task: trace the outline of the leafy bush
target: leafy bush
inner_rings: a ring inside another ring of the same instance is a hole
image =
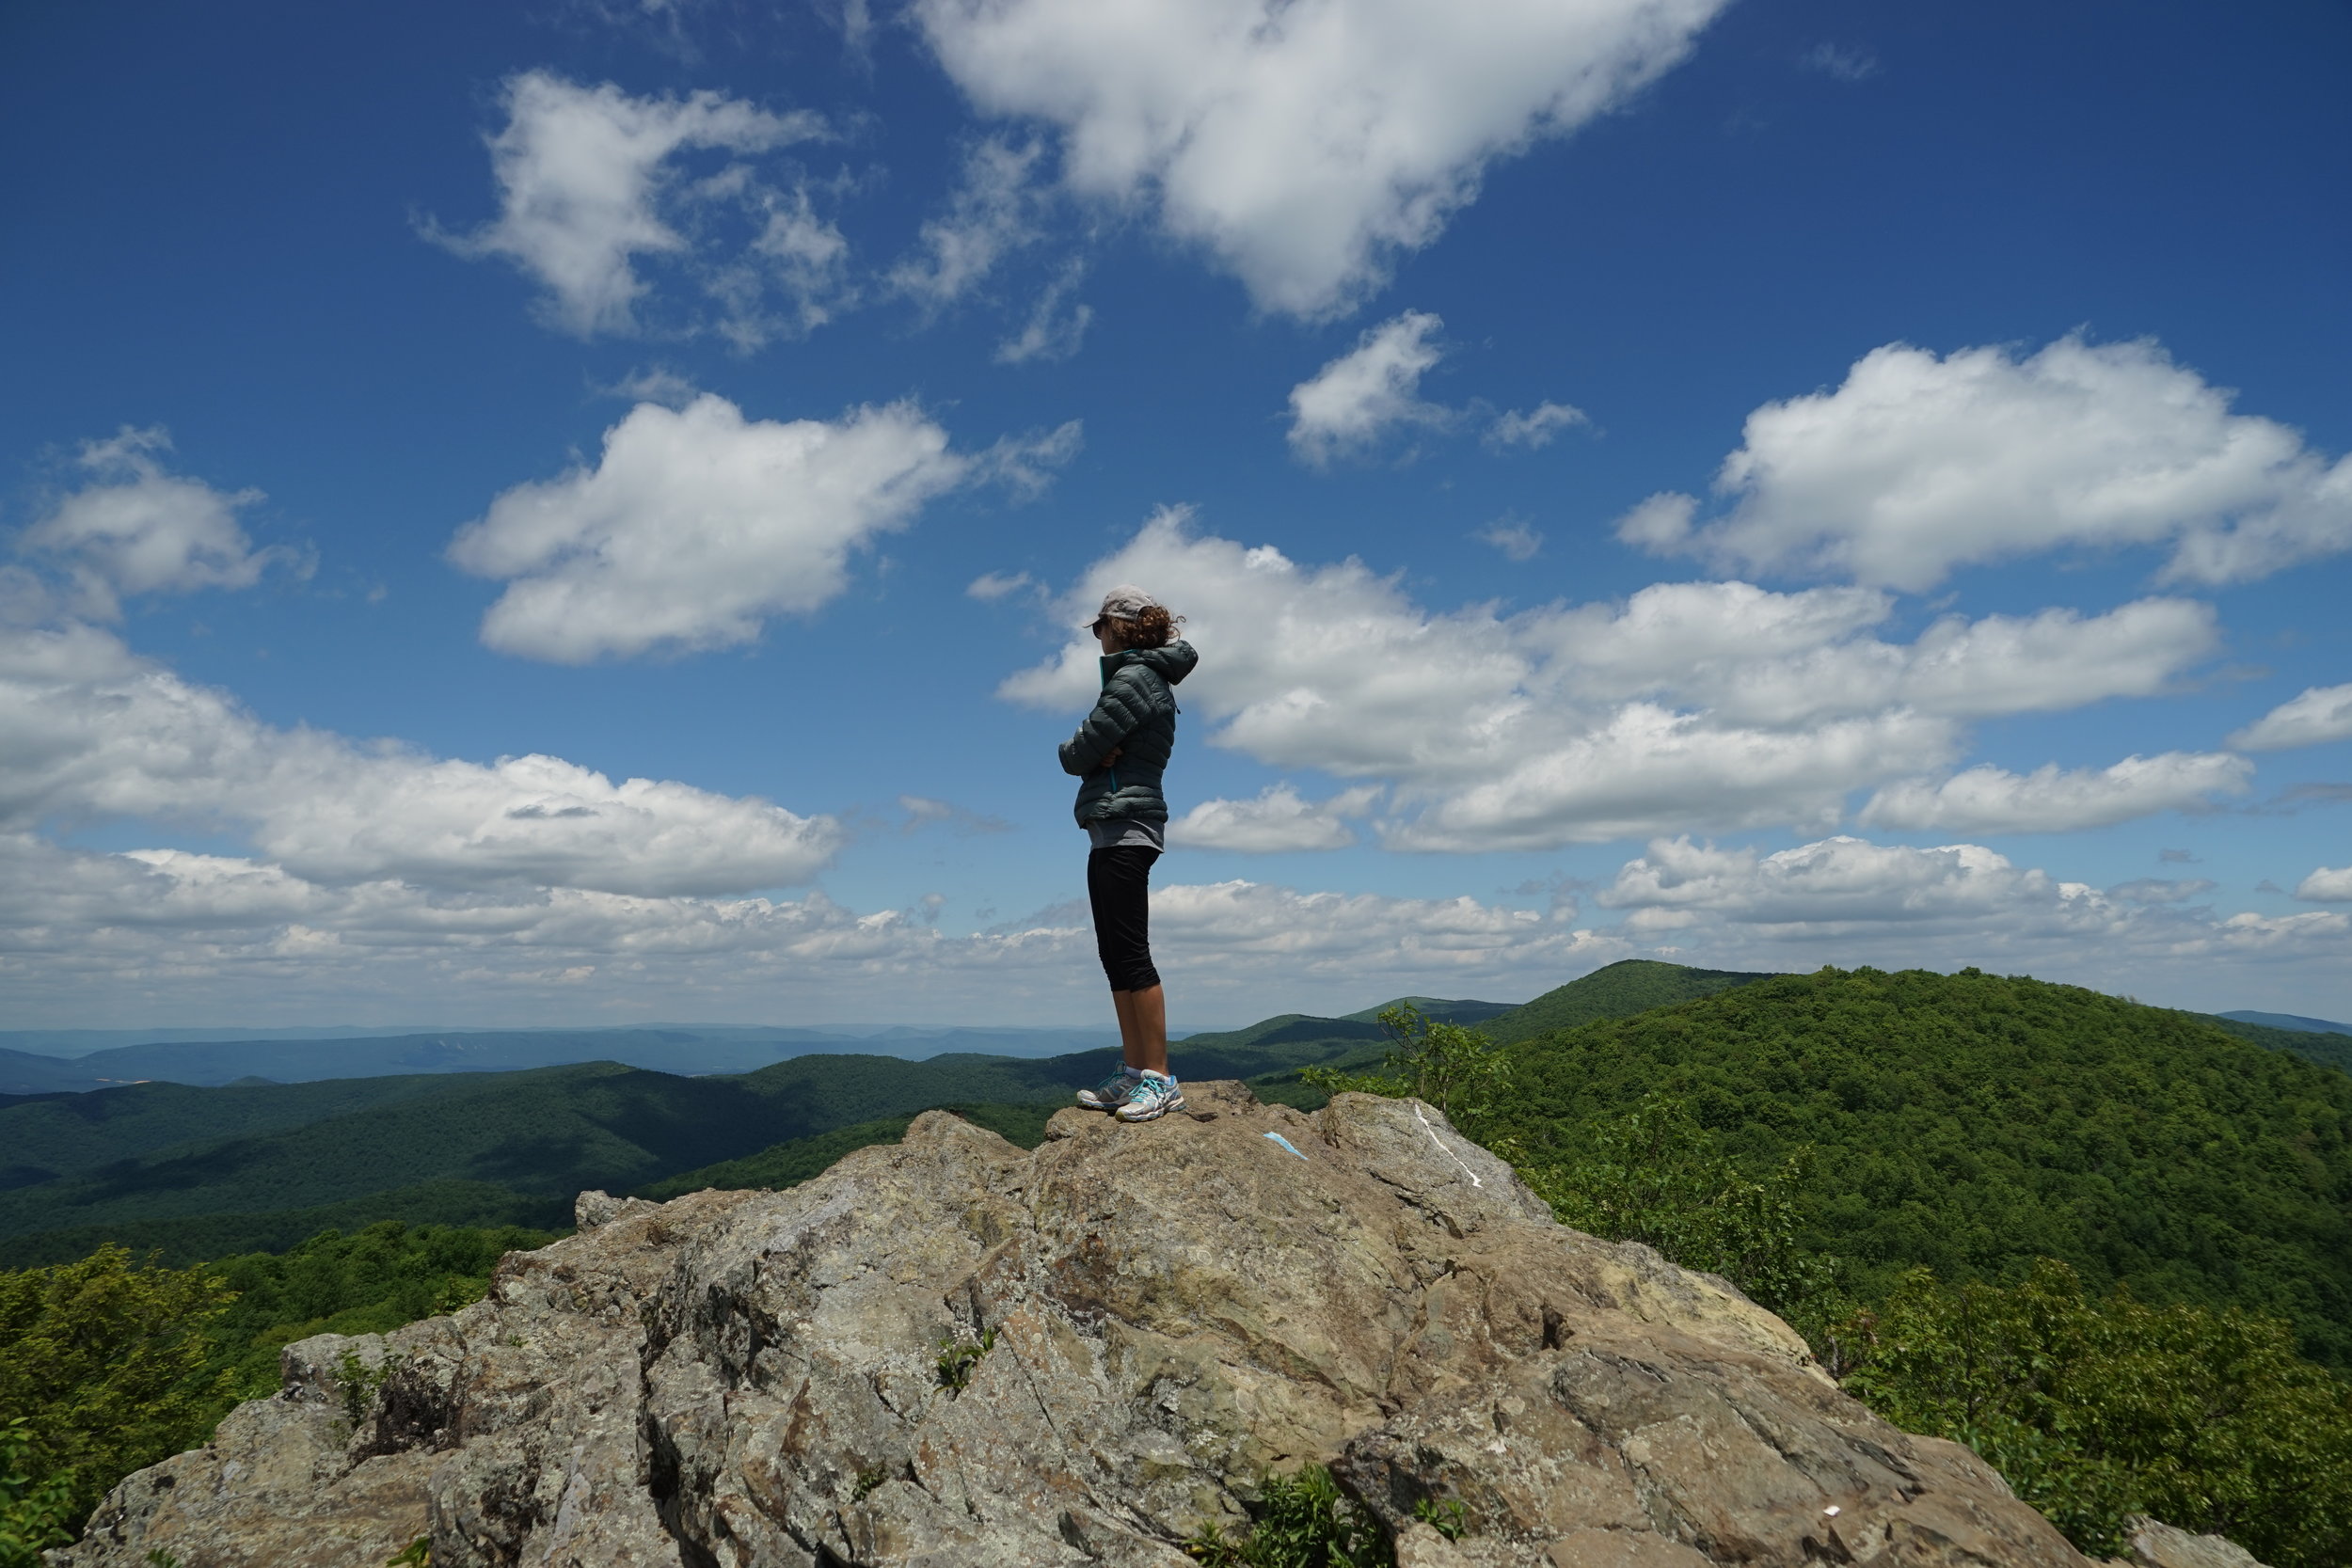
[[[71,1541],[72,1481],[70,1475],[56,1474],[36,1483],[28,1473],[26,1461],[32,1439],[26,1420],[20,1416],[0,1426],[0,1568],[39,1568],[41,1550]]]
[[[1377,1017],[1391,1044],[1381,1065],[1370,1073],[1354,1073],[1334,1068],[1310,1067],[1300,1069],[1299,1078],[1328,1094],[1354,1091],[1397,1098],[1411,1096],[1443,1111],[1451,1121],[1469,1134],[1490,1115],[1499,1097],[1509,1088],[1509,1070],[1503,1052],[1483,1033],[1454,1022],[1433,1022],[1409,1003],[1389,1007]]]
[[[1587,1124],[1574,1132],[1572,1155],[1550,1141],[1534,1147],[1524,1133],[1496,1133],[1499,1102],[1512,1083],[1509,1056],[1479,1031],[1429,1019],[1406,1003],[1379,1015],[1393,1043],[1380,1068],[1369,1073],[1310,1066],[1299,1076],[1328,1094],[1348,1091],[1422,1099],[1514,1165],[1562,1222],[1610,1239],[1644,1242],[1681,1265],[1724,1275],[1766,1307],[1801,1321],[1820,1323],[1831,1309],[1835,1260],[1804,1243],[1798,1196],[1810,1171],[1810,1150],[1795,1148],[1762,1180],[1745,1177],[1716,1137],[1677,1097],[1651,1096],[1622,1116]]]
[[[2090,1556],[2121,1556],[2123,1517],[2143,1512],[2185,1528],[2227,1536],[2277,1568],[2319,1568],[2352,1561],[2352,1388],[2296,1354],[2292,1325],[2233,1310],[2145,1307],[2124,1292],[2094,1301],[2067,1264],[2044,1259],[2021,1284],[1942,1286],[1928,1270],[1913,1270],[1880,1309],[1851,1314],[1832,1333],[1849,1389],[1900,1427],[1967,1442]]]
[[[939,1386],[957,1393],[966,1388],[979,1361],[993,1349],[998,1331],[992,1325],[983,1331],[977,1340],[960,1341],[950,1338],[941,1339],[935,1362],[936,1380]]]
[[[545,1244],[547,1234],[512,1227],[487,1230],[384,1223],[349,1237],[328,1230],[283,1255],[255,1254],[182,1270],[135,1261],[124,1247],[107,1246],[76,1262],[0,1275],[0,1568],[12,1568],[8,1552],[34,1553],[43,1529],[74,1528],[122,1476],[202,1442],[236,1400],[275,1390],[280,1346],[317,1332],[377,1333],[480,1299],[497,1259],[509,1249]]]
[[[1263,1482],[1251,1530],[1244,1541],[1228,1542],[1215,1526],[1186,1544],[1186,1553],[1211,1568],[1393,1568],[1393,1550],[1377,1519],[1341,1493],[1327,1469],[1311,1465],[1291,1477],[1270,1476]]]
[[[2235,1037],[2197,1017],[2024,977],[1858,970],[1760,979],[1713,996],[1535,1038],[1511,1049],[1511,1088],[1480,1140],[1511,1133],[1548,1163],[1571,1159],[1590,1133],[1661,1094],[1681,1101],[1740,1171],[1759,1182],[1807,1146],[1818,1152],[1793,1196],[1803,1247],[1841,1259],[1839,1285],[1865,1306],[1887,1298],[1909,1268],[1929,1266],[1943,1279],[2015,1280],[2041,1256],[2065,1259],[2098,1294],[2126,1282],[2139,1301],[2243,1309],[2296,1323],[2301,1354],[2352,1371],[2352,1077]]]
[[[386,1220],[350,1235],[329,1229],[281,1254],[246,1254],[209,1265],[237,1295],[209,1330],[213,1362],[232,1373],[232,1389],[240,1398],[261,1397],[277,1387],[280,1347],[316,1333],[382,1333],[430,1315],[455,1310],[484,1296],[496,1260],[509,1250],[535,1248],[553,1239],[549,1233],[511,1227],[489,1228],[408,1225]]]
[[[212,1363],[205,1330],[229,1301],[229,1292],[212,1270],[141,1266],[121,1247],[107,1247],[74,1264],[0,1273],[0,1419],[24,1439],[9,1472],[24,1468],[43,1481],[15,1482],[18,1499],[53,1497],[61,1482],[69,1519],[79,1522],[120,1476],[203,1440],[229,1404],[229,1373]]]
[[[1761,1304],[1803,1325],[1828,1316],[1836,1262],[1804,1244],[1797,1200],[1809,1171],[1810,1150],[1793,1150],[1772,1173],[1760,1180],[1747,1178],[1679,1098],[1654,1095],[1623,1117],[1580,1132],[1572,1157],[1535,1156],[1515,1139],[1499,1140],[1497,1148],[1564,1223],[1611,1240],[1643,1242],[1677,1264],[1724,1275]]]

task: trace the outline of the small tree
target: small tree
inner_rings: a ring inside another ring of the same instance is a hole
[[[37,1483],[28,1473],[26,1456],[32,1441],[24,1420],[19,1417],[0,1427],[0,1568],[39,1568],[42,1550],[71,1541],[72,1482],[70,1474],[57,1474]]]
[[[1591,1131],[1565,1159],[1533,1155],[1516,1140],[1499,1140],[1497,1147],[1564,1223],[1609,1239],[1644,1243],[1678,1264],[1725,1275],[1756,1301],[1803,1326],[1828,1314],[1836,1260],[1801,1245],[1797,1196],[1806,1178],[1811,1151],[1800,1149],[1761,1180],[1744,1176],[1680,1099],[1653,1095],[1619,1118]]]
[[[120,1476],[202,1441],[232,1402],[226,1370],[207,1370],[206,1327],[230,1299],[221,1281],[203,1269],[177,1270],[136,1264],[120,1246],[108,1246],[73,1264],[0,1273],[0,1419],[24,1437],[19,1464],[40,1481],[22,1483],[41,1495],[70,1476],[70,1518],[83,1518]]]
[[[2124,1517],[2143,1512],[2187,1529],[2222,1534],[2279,1568],[2319,1568],[2352,1561],[2352,1387],[2296,1354],[2291,1325],[2235,1310],[2145,1307],[2122,1291],[2105,1302],[2088,1298],[2067,1264],[2042,1259],[2026,1279],[2006,1288],[1974,1282],[1946,1287],[1925,1269],[1911,1271],[1881,1309],[1851,1314],[1836,1332],[1852,1364],[1844,1386],[1899,1427],[1966,1442],[2091,1557],[2121,1555]]]
[[[1391,1041],[1380,1068],[1366,1074],[1318,1067],[1301,1069],[1302,1080],[1330,1094],[1352,1091],[1399,1098],[1411,1096],[1441,1110],[1454,1125],[1472,1136],[1474,1126],[1487,1118],[1509,1084],[1509,1066],[1502,1049],[1482,1033],[1453,1022],[1432,1021],[1408,1002],[1382,1010],[1377,1021]]]

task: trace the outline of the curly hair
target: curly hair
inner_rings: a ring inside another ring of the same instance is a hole
[[[1120,618],[1121,626],[1126,628],[1123,639],[1131,648],[1154,648],[1164,646],[1174,638],[1176,627],[1184,623],[1184,617],[1173,614],[1164,607],[1152,604],[1132,618]]]

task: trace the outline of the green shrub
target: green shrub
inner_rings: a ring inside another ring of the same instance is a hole
[[[2014,1281],[2042,1256],[2066,1259],[2097,1294],[2127,1282],[2138,1301],[2243,1309],[2296,1323],[2303,1356],[2352,1372],[2352,1077],[2223,1033],[2207,1020],[2025,977],[1828,970],[1741,984],[1713,996],[1532,1039],[1511,1049],[1511,1090],[1479,1141],[1512,1133],[1549,1164],[1573,1161],[1591,1132],[1662,1094],[1681,1101],[1751,1180],[1762,1180],[1808,1146],[1817,1155],[1795,1198],[1804,1246],[1840,1259],[1839,1286],[1865,1306],[1886,1299],[1908,1268],[1930,1267],[1944,1280]]]
[[[1291,1477],[1272,1476],[1264,1480],[1250,1531],[1243,1541],[1230,1542],[1214,1527],[1185,1544],[1187,1553],[1211,1568],[1393,1568],[1394,1557],[1388,1536],[1375,1517],[1341,1493],[1327,1469],[1311,1465]]]
[[[384,1333],[426,1316],[454,1311],[483,1297],[497,1259],[509,1250],[538,1247],[553,1238],[548,1233],[512,1227],[483,1228],[406,1224],[385,1220],[351,1234],[327,1229],[281,1254],[246,1254],[209,1264],[237,1294],[211,1329],[213,1360],[230,1371],[239,1397],[262,1397],[278,1387],[279,1348],[316,1333]]]
[[[2352,1387],[2296,1354],[2292,1325],[2233,1310],[2145,1307],[2122,1291],[2105,1302],[2087,1297],[2069,1266],[2044,1259],[2023,1282],[2005,1288],[1972,1282],[1946,1287],[1925,1269],[1911,1272],[1879,1310],[1851,1313],[1832,1333],[1848,1388],[1899,1427],[1967,1442],[2091,1557],[2121,1555],[2123,1517],[2143,1512],[2185,1528],[2226,1536],[2277,1568],[2325,1568],[2352,1560]]]
[[[1498,1139],[1496,1147],[1564,1223],[1611,1240],[1643,1242],[1675,1263],[1728,1277],[1756,1301],[1801,1324],[1826,1320],[1833,1299],[1836,1261],[1804,1244],[1798,1202],[1812,1163],[1810,1150],[1799,1148],[1761,1180],[1745,1176],[1681,1099],[1652,1095],[1628,1114],[1581,1131],[1573,1154],[1534,1153],[1515,1138]]]
[[[951,1338],[941,1339],[935,1365],[938,1385],[959,1394],[966,1387],[979,1361],[993,1349],[997,1338],[997,1330],[993,1325],[983,1331],[977,1340],[960,1341]]]
[[[1390,1049],[1379,1068],[1366,1074],[1310,1066],[1299,1072],[1301,1080],[1328,1094],[1354,1091],[1397,1098],[1411,1096],[1441,1110],[1454,1125],[1472,1136],[1509,1085],[1508,1066],[1502,1051],[1483,1033],[1458,1024],[1431,1021],[1410,1003],[1391,1007],[1378,1014],[1378,1023],[1391,1040]]]
[[[0,1273],[0,1568],[11,1568],[8,1552],[31,1553],[45,1520],[73,1530],[122,1476],[202,1442],[237,1399],[274,1391],[281,1345],[318,1332],[377,1333],[481,1298],[496,1260],[506,1249],[544,1244],[547,1234],[511,1227],[482,1229],[381,1223],[349,1237],[330,1229],[283,1255],[255,1254],[181,1270],[136,1262],[126,1249],[109,1245],[74,1263]]]
[[[33,1442],[26,1419],[18,1416],[0,1427],[0,1568],[40,1568],[41,1550],[71,1541],[72,1479],[70,1473],[57,1473],[37,1482],[28,1473],[27,1455]]]
[[[76,1263],[0,1273],[0,1421],[20,1423],[25,1440],[20,1462],[45,1481],[70,1476],[70,1517],[83,1518],[120,1476],[201,1442],[230,1404],[227,1370],[211,1365],[205,1330],[229,1301],[229,1291],[210,1269],[176,1270],[135,1263],[126,1249],[109,1246]]]

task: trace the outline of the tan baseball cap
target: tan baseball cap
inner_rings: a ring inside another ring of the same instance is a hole
[[[1159,602],[1146,591],[1134,585],[1118,585],[1105,594],[1096,617],[1085,625],[1085,629],[1090,629],[1103,619],[1135,620],[1147,609],[1159,608]]]

